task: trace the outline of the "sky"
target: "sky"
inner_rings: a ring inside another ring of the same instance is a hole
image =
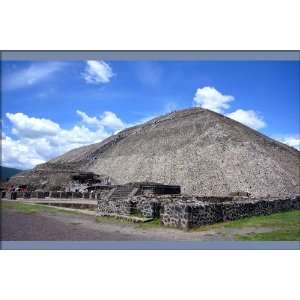
[[[299,122],[300,118],[299,96],[299,61],[105,61],[6,61],[1,63],[1,124],[2,166],[28,169],[75,148],[98,142],[123,129],[146,121],[154,117],[173,111],[196,106],[206,108],[227,116],[267,135],[300,150]]]

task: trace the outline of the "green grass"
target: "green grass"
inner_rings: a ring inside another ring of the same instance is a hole
[[[270,232],[253,234],[249,234],[241,236],[239,235],[236,237],[240,240],[277,241],[300,241],[300,210],[295,210],[293,211],[273,214],[268,216],[260,216],[244,219],[246,220],[238,220],[237,224],[227,224],[227,227],[239,226],[243,226],[264,227],[274,228],[274,230]]]
[[[236,236],[238,240],[253,241],[300,241],[300,237],[299,228],[295,228],[291,229],[286,228],[283,230],[278,230],[270,232],[265,233],[261,233],[244,235],[243,236],[239,235]]]
[[[102,222],[118,224],[130,224],[138,228],[145,229],[149,228],[162,227],[162,225],[160,225],[160,220],[158,219],[154,219],[150,221],[146,222],[140,222],[136,223],[132,221],[125,219],[121,218],[117,218],[113,216],[97,216],[95,221],[100,223]]]
[[[255,233],[240,235],[236,235],[235,238],[239,240],[246,240],[269,241],[300,241],[300,210],[294,210],[286,212],[277,213],[265,216],[257,216],[231,221],[209,225],[202,226],[195,228],[191,229],[191,231],[205,231],[213,229],[214,230],[231,229],[241,229],[249,227],[254,228],[269,228],[274,229],[270,232],[260,233]]]
[[[138,228],[144,229],[153,228],[163,228],[165,227],[161,225],[160,220],[161,219],[153,219],[153,220],[148,222],[142,223],[138,223]]]
[[[264,226],[271,227],[269,226],[275,227],[300,225],[300,210],[292,210],[292,211],[277,213],[269,215],[264,215],[251,217],[237,220],[228,222],[225,223],[225,227],[229,227],[252,226]]]
[[[132,224],[134,223],[130,221],[125,219],[119,218],[119,219],[115,217],[111,216],[96,216],[96,222],[102,223],[101,222],[111,223],[115,223],[119,224],[121,223],[128,224]]]
[[[54,214],[61,213],[74,215],[75,214],[77,215],[81,213],[79,212],[73,211],[69,211],[55,207],[50,207],[46,205],[33,204],[25,203],[14,201],[1,201],[1,209],[3,210],[7,209],[11,209],[17,212],[22,213],[28,214],[45,213],[49,213]]]

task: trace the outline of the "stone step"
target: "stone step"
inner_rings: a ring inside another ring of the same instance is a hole
[[[98,211],[97,216],[102,217],[100,216],[107,217],[113,217],[117,219],[121,219],[129,221],[135,223],[144,223],[149,222],[153,220],[153,218],[149,218],[133,216],[129,215],[122,215],[111,213],[99,213]]]
[[[132,192],[133,190],[133,188],[129,188],[119,187],[118,188],[117,187],[115,191],[114,189],[114,192],[110,195],[109,200],[118,200],[127,198]]]

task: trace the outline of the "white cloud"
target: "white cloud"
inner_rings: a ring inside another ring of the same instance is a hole
[[[86,145],[99,142],[113,133],[113,132],[106,130],[103,128],[98,129],[94,131],[84,126],[75,125],[72,129],[68,130],[63,130],[53,139],[50,138],[50,142],[54,143],[54,144],[58,145],[61,143],[67,146],[71,144],[75,144],[76,146],[85,145]],[[75,148],[72,145],[71,148]]]
[[[110,130],[114,131],[118,131],[125,128],[129,126],[130,125],[123,122],[120,118],[119,119],[115,113],[109,111],[105,111],[99,118],[95,117],[91,117],[89,116],[85,113],[81,111],[77,110],[77,114],[82,118],[82,122],[89,126],[94,126],[98,128],[103,128],[105,127]]]
[[[281,142],[297,149],[300,151],[300,135],[293,135],[289,136],[279,136],[273,137],[277,140]]]
[[[117,117],[115,113],[107,111],[103,113],[103,114],[100,121],[102,125],[108,127],[108,128],[113,130],[116,131],[123,129],[128,126],[127,124]]]
[[[3,80],[3,89],[17,89],[26,87],[31,86],[51,77],[54,73],[62,69],[65,63],[59,62],[48,62],[46,63],[35,63],[31,64],[28,68],[24,68],[23,70],[17,71],[10,74]]]
[[[217,90],[213,87],[208,87],[198,88],[195,95],[193,99],[195,103],[195,106],[199,106],[203,108],[211,110],[219,113],[223,113],[226,108],[227,110],[230,106],[229,103],[234,100],[234,97],[230,95],[224,95]]]
[[[117,115],[111,112],[106,112],[98,118],[89,116],[85,113],[81,111],[76,112],[81,116],[83,124],[76,124],[70,129],[62,129],[59,124],[47,119],[30,117],[22,113],[15,114],[9,113],[5,114],[12,124],[12,132],[16,134],[15,139],[2,133],[2,162],[4,166],[26,169],[31,168],[50,159],[62,154],[74,148],[99,142],[111,135],[117,130],[123,129],[128,125],[118,118]]]
[[[239,109],[235,111],[226,115],[226,116],[243,124],[256,130],[263,128],[267,125],[266,124],[262,117],[258,115],[255,111],[251,110],[247,110]]]
[[[259,115],[255,110],[250,110],[238,109],[230,113],[224,112],[229,109],[231,102],[236,99],[231,95],[224,95],[213,87],[204,87],[202,88],[198,88],[195,95],[194,100],[195,105],[204,108],[226,115],[228,117],[256,130],[266,127],[266,123],[261,115]]]
[[[100,120],[99,120],[95,117],[89,117],[86,113],[79,110],[77,110],[76,113],[82,118],[82,122],[88,125],[99,127],[102,126]]]
[[[38,118],[30,117],[22,113],[16,113],[14,114],[10,113],[6,113],[6,117],[10,120],[13,125],[13,133],[20,136],[25,137],[34,138],[42,136],[53,135],[57,134],[60,130],[60,126],[56,123],[50,120],[42,118]]]
[[[86,82],[91,84],[95,84],[108,83],[113,76],[115,75],[109,65],[103,61],[98,61],[90,60],[86,62],[87,64],[85,70],[82,75]]]
[[[41,156],[29,145],[28,145],[21,140],[14,140],[7,136],[1,139],[2,149],[2,162],[3,166],[19,168],[20,169],[27,169],[37,164],[43,163],[45,160],[41,158]]]

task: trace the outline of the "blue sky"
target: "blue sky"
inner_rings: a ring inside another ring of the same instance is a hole
[[[171,111],[194,106],[201,106],[221,113],[294,147],[299,148],[299,62],[287,61],[138,61],[113,61],[19,62],[2,62],[2,161],[3,165],[25,169],[32,167],[73,148],[99,141],[115,132],[153,117]]]

